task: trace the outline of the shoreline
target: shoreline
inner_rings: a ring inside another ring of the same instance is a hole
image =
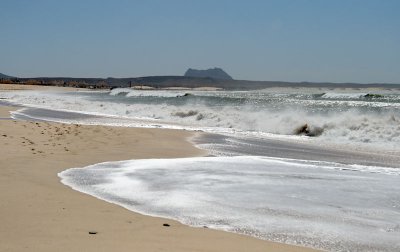
[[[57,173],[73,167],[82,167],[99,162],[144,158],[174,158],[206,155],[203,151],[196,148],[186,139],[194,134],[181,130],[129,128],[115,127],[70,125],[55,123],[6,120],[0,120],[1,138],[2,145],[5,146],[0,163],[1,197],[3,201],[0,206],[0,213],[5,220],[0,231],[0,250],[13,251],[27,250],[32,251],[74,251],[78,250],[93,251],[110,251],[118,245],[118,251],[130,251],[134,249],[145,251],[171,250],[176,251],[245,251],[250,247],[252,251],[316,251],[311,249],[261,240],[247,236],[215,230],[190,227],[172,220],[142,215],[73,190],[61,183]],[[0,117],[2,117],[14,108],[0,106]],[[166,222],[171,227],[163,227]],[[98,232],[91,236],[89,232]]]

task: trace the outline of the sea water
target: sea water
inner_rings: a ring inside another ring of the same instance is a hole
[[[71,169],[59,174],[63,182],[75,189],[145,214],[172,218],[193,226],[204,226],[251,235],[260,238],[336,251],[399,251],[400,195],[399,159],[400,149],[400,91],[395,89],[278,89],[250,91],[176,91],[170,90],[146,91],[127,89],[97,92],[44,92],[40,91],[10,92],[0,94],[7,101],[27,106],[13,114],[13,118],[49,120],[58,122],[122,126],[172,128],[209,132],[194,141],[198,146],[207,150],[215,157],[201,158],[158,160],[139,160],[99,164],[81,169]]]
[[[160,91],[148,90],[116,89],[104,92],[71,92],[67,93],[35,91],[2,93],[3,99],[27,106],[113,117],[112,120],[99,119],[86,120],[85,123],[130,126],[180,128],[219,133],[250,136],[286,137],[301,141],[299,129],[307,126],[307,133],[314,137],[312,141],[328,144],[336,144],[349,146],[368,147],[375,150],[396,151],[400,145],[400,90],[394,89],[308,89],[295,88],[291,89],[271,89],[251,91],[184,91],[164,90]]]

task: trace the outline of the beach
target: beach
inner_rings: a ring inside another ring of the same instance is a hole
[[[2,147],[0,162],[0,214],[2,221],[0,232],[0,251],[138,251],[313,251],[312,249],[265,241],[246,236],[203,228],[193,228],[171,220],[146,216],[129,211],[121,207],[75,191],[61,183],[57,174],[69,168],[82,167],[101,162],[132,159],[161,158],[175,158],[208,155],[205,151],[197,149],[187,140],[196,133],[181,130],[130,128],[52,123],[40,121],[25,121],[6,119],[15,107],[0,106],[0,143]]]
[[[2,1],[0,83],[0,251],[178,251],[263,251],[400,252],[400,76],[399,17],[400,1],[278,1],[72,1]]]
[[[400,195],[398,146],[400,142],[399,117],[400,95],[397,90],[374,89],[375,96],[371,99],[370,89],[273,89],[234,91],[186,90],[137,90],[122,88],[107,90],[94,90],[70,88],[9,86],[5,85],[0,93],[1,143],[4,148],[1,164],[6,189],[2,191],[6,215],[12,216],[4,229],[6,240],[3,246],[23,246],[11,238],[26,240],[25,244],[35,244],[35,251],[66,242],[69,250],[76,250],[76,246],[96,241],[107,251],[118,242],[124,249],[153,250],[239,251],[248,250],[309,250],[305,247],[328,251],[398,251]]]

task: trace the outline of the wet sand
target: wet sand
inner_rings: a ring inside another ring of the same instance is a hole
[[[196,144],[200,145],[204,144],[207,145],[212,144],[213,148],[210,153],[216,152],[221,155],[227,156],[236,155],[255,155],[282,158],[331,162],[353,165],[354,164],[361,165],[385,167],[400,168],[400,156],[398,151],[391,152],[375,150],[355,150],[351,148],[344,148],[341,146],[335,148],[331,145],[322,143],[316,144],[312,142],[297,142],[280,139],[258,138],[244,138],[212,134],[205,134],[200,137],[195,139]]]
[[[77,192],[61,184],[57,173],[72,167],[81,167],[100,162],[142,158],[171,158],[207,155],[202,151],[197,149],[187,140],[193,133],[175,130],[122,128],[113,127],[72,125],[42,122],[6,120],[0,120],[0,144],[1,148],[0,165],[0,214],[1,218],[0,239],[0,251],[314,251],[311,249],[264,241],[245,236],[203,228],[192,228],[171,220],[140,215],[120,207]],[[0,106],[0,117],[7,117],[13,108]]]

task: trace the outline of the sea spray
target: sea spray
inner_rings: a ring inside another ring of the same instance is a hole
[[[72,111],[95,115],[99,115],[113,117],[107,125],[120,119],[145,120],[140,123],[135,122],[123,124],[126,126],[135,126],[139,125],[172,128],[177,127],[194,130],[200,130],[217,133],[234,132],[253,135],[258,132],[260,137],[266,134],[272,134],[276,136],[293,136],[293,141],[297,141],[296,134],[315,137],[314,141],[323,144],[341,144],[348,148],[352,146],[391,151],[400,150],[400,92],[381,90],[382,96],[375,95],[372,99],[364,97],[369,93],[358,90],[348,93],[332,90],[326,93],[313,93],[306,89],[293,90],[287,93],[267,90],[255,91],[190,91],[191,95],[185,96],[185,92],[172,90],[150,90],[114,89],[108,92],[70,92],[66,93],[36,92],[9,92],[5,94],[7,100],[24,105],[51,109]],[[148,120],[153,120],[149,125]]]

